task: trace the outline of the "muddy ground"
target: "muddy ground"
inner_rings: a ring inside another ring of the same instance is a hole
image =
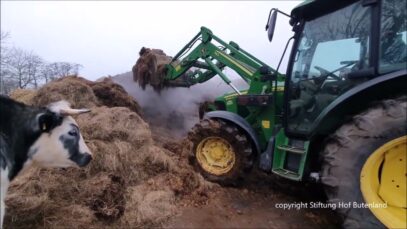
[[[328,228],[335,228],[340,226],[340,221],[330,208],[311,208],[311,204],[325,203],[325,197],[320,187],[312,184],[303,185],[292,182],[282,181],[270,174],[254,169],[245,182],[239,187],[223,187],[216,185],[203,197],[199,193],[183,200],[179,204],[178,213],[160,225],[165,228]],[[176,155],[180,155],[188,129],[198,121],[197,112],[194,112],[194,102],[208,96],[201,93],[201,97],[191,98],[190,96],[182,102],[183,99],[197,91],[206,91],[205,87],[194,89],[190,92],[184,88],[177,92],[163,92],[166,100],[171,99],[171,94],[181,94],[185,96],[173,97],[180,103],[184,103],[182,109],[172,109],[168,111],[151,109],[148,105],[149,110],[144,110],[145,118],[149,124],[152,132],[152,137],[157,145],[171,151]],[[136,89],[135,83],[130,81],[131,77],[128,73],[117,77],[113,80],[122,85],[129,93],[137,98],[142,108],[149,104],[148,99],[143,101],[142,96],[144,92]],[[295,209],[285,210],[278,207],[284,203],[288,204],[303,203],[308,205]],[[155,106],[163,107],[159,102],[155,100]],[[219,89],[210,94],[219,93]]]
[[[271,174],[267,174],[261,171],[254,169],[243,184],[238,187],[222,187],[217,185],[213,188],[204,202],[195,201],[185,204],[181,203],[179,213],[161,225],[163,228],[328,228],[340,228],[340,221],[331,209],[325,208],[311,208],[311,203],[324,203],[325,199],[322,190],[318,186],[311,184],[305,186],[291,182],[283,182]],[[182,146],[178,144],[184,140],[180,137],[175,139],[171,136],[162,136],[168,131],[163,131],[162,128],[150,124],[153,134],[153,139],[160,145],[175,152]],[[307,207],[301,207],[298,209],[285,210],[278,206],[285,203],[291,204],[300,203],[307,203]]]

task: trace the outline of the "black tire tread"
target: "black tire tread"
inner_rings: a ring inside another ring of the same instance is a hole
[[[324,186],[328,198],[328,202],[336,203],[343,202],[348,202],[356,199],[363,200],[358,181],[357,184],[348,181],[354,181],[355,177],[359,178],[361,167],[357,162],[358,160],[364,163],[369,155],[355,155],[358,150],[357,148],[364,145],[368,148],[377,147],[384,141],[391,136],[401,136],[406,135],[407,123],[406,125],[407,96],[403,96],[398,98],[385,100],[378,102],[365,111],[353,117],[351,121],[341,127],[333,134],[328,138],[324,149],[321,154],[322,158],[322,173],[321,180]],[[338,208],[337,210],[344,221],[343,227],[348,228],[380,228],[384,227],[374,216],[369,209],[351,209]]]
[[[189,133],[188,137],[191,141],[193,146],[189,156],[190,160],[194,166],[194,168],[206,178],[211,181],[219,183],[219,184],[228,186],[230,185],[234,186],[239,185],[244,178],[253,166],[255,158],[251,142],[244,132],[238,128],[235,124],[218,119],[203,119],[200,123],[196,124]],[[197,146],[202,139],[210,136],[220,136],[227,139],[235,150],[238,164],[236,163],[238,168],[232,169],[231,172],[221,176],[216,176],[209,174],[202,169],[196,161],[195,156],[195,151]]]

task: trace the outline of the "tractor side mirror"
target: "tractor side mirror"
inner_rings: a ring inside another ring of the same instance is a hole
[[[268,21],[266,26],[266,30],[268,34],[268,38],[271,43],[273,36],[275,28],[277,17],[278,10],[273,8],[270,12]]]

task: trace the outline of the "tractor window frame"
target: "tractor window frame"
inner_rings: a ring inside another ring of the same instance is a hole
[[[295,61],[293,61],[296,57],[297,53],[297,49],[300,44],[303,31],[305,25],[308,20],[299,20],[295,27],[296,27],[294,37],[295,40],[289,58],[292,61],[289,61],[286,72],[285,87],[286,89],[284,93],[283,121],[283,125],[285,133],[288,137],[293,137],[306,140],[313,136],[313,131],[317,128],[313,125],[310,125],[313,127],[307,131],[293,130],[288,128],[289,124],[289,120],[288,116],[290,107],[289,106],[289,102],[291,97],[289,88],[290,88],[292,74]],[[377,73],[378,64],[379,60],[379,50],[375,47],[379,47],[379,43],[380,21],[380,9],[379,4],[374,3],[367,5],[363,5],[363,7],[370,7],[370,30],[369,35],[371,39],[368,46],[369,51],[368,56],[368,67]],[[340,9],[345,8],[346,6],[354,4],[356,2],[351,2]],[[321,17],[324,15],[320,15]]]
[[[385,54],[383,53],[384,45],[384,41],[385,41],[384,37],[388,32],[388,28],[386,29],[383,28],[384,24],[383,21],[384,17],[384,9],[386,2],[388,5],[390,0],[384,0],[380,2],[380,6],[378,10],[377,16],[375,19],[377,20],[376,25],[377,34],[376,39],[377,55],[377,60],[376,64],[377,68],[377,74],[383,75],[384,74],[404,69],[406,69],[406,61],[395,63],[386,63],[383,57]],[[400,27],[398,31],[392,31],[397,33],[397,36],[400,36],[404,51],[404,60],[406,59],[406,55],[407,43],[407,33],[406,26],[407,28],[405,17],[404,18],[404,23]],[[401,18],[403,18],[401,14]],[[393,38],[396,39],[396,37]],[[401,11],[404,12],[406,11]]]

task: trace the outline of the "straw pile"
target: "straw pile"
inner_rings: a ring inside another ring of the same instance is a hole
[[[90,81],[87,81],[86,79],[74,76],[69,76],[71,77],[62,78],[51,82],[47,84],[40,88],[36,94],[33,99],[33,104],[39,106],[43,106],[48,104],[54,102],[64,99],[71,103],[74,108],[85,108],[83,107],[91,108],[96,107],[99,103],[97,98],[93,92],[92,88],[89,85]]]
[[[105,78],[99,82],[91,82],[87,84],[92,88],[95,95],[98,99],[101,104],[105,106],[112,107],[126,107],[135,112],[141,115],[141,109],[138,103],[134,99],[134,98],[129,95],[121,85],[114,83],[111,78]]]
[[[71,103],[74,108],[81,108],[85,107],[90,108],[103,105],[104,106],[111,107],[120,106],[127,107],[131,110],[141,115],[141,109],[138,103],[129,95],[127,93],[122,86],[113,82],[110,78],[106,78],[99,82],[93,82],[77,76],[68,76],[49,83],[39,89],[32,101],[34,105],[42,105],[57,101],[64,99]]]
[[[10,97],[14,98],[15,99],[28,105],[32,105],[31,103],[34,96],[35,96],[36,92],[35,90],[27,89],[17,89],[13,91],[12,91],[10,95]]]
[[[128,101],[126,96],[113,94],[123,92],[111,82],[92,82],[76,77],[67,77],[50,83],[39,90],[28,103],[32,103],[43,106],[55,100],[65,99],[71,102],[73,107],[91,107],[92,111],[75,117],[85,141],[94,154],[94,160],[84,169],[71,168],[65,169],[55,169],[33,168],[16,178],[11,184],[6,201],[6,214],[4,227],[9,228],[28,227],[41,228],[51,228],[62,227],[66,228],[113,227],[143,227],[158,226],[164,221],[176,213],[179,205],[204,203],[208,197],[207,191],[211,186],[199,175],[193,172],[188,164],[185,149],[179,145],[172,147],[173,151],[157,146],[151,136],[149,125],[134,111],[135,107]],[[99,96],[109,94],[118,101],[112,103],[106,101]],[[113,106],[116,104],[127,104],[127,107]],[[112,86],[98,85],[106,83]]]
[[[172,61],[172,57],[168,56],[160,49],[153,49],[142,47],[139,53],[140,57],[136,62],[132,69],[133,75],[133,80],[138,83],[143,90],[149,85],[153,87],[155,91],[160,92],[163,88],[170,87],[186,87],[191,86],[188,80],[187,74],[185,73],[175,80],[166,80],[167,73],[167,69],[166,65]],[[178,64],[178,61],[174,61],[173,64]]]

